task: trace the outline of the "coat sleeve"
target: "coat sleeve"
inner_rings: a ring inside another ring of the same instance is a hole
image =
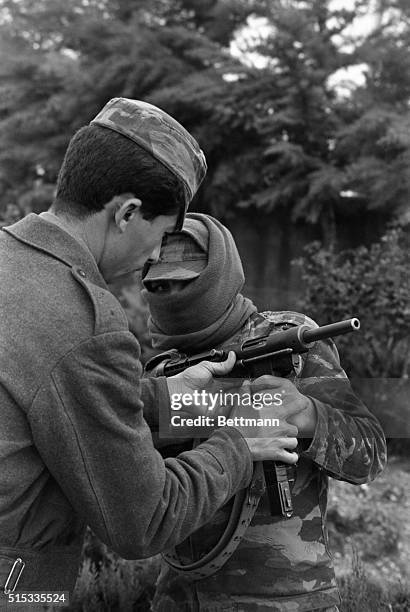
[[[150,430],[143,416],[143,406],[139,394],[141,369],[137,342],[129,332],[118,331],[97,335],[83,342],[59,361],[38,391],[28,414],[35,445],[47,467],[76,511],[83,517],[100,539],[125,558],[151,556],[180,542],[203,524],[238,490],[248,485],[252,475],[252,459],[245,441],[237,428],[226,428],[218,431],[195,449],[164,461],[153,445]],[[147,392],[146,398],[156,396]]]
[[[303,456],[309,458],[330,476],[356,484],[362,484],[373,480],[383,469],[386,463],[386,443],[383,431],[377,419],[370,412],[354,392],[348,379],[340,364],[338,353],[333,340],[324,340],[316,343],[310,351],[304,365],[301,377],[297,383],[300,392],[312,399],[317,412],[317,426],[309,447],[303,452]]]
[[[151,378],[144,376],[140,381],[140,396],[143,406],[143,414],[144,418],[151,430],[151,432],[159,432],[160,412],[169,414],[170,407],[169,404],[169,398],[166,381],[166,377]]]

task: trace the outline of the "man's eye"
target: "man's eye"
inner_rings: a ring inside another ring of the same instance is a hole
[[[153,293],[159,293],[166,292],[168,287],[166,283],[154,282],[147,282],[146,285],[147,290]]]

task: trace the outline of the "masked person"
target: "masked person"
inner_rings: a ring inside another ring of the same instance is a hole
[[[252,476],[252,458],[281,455],[290,462],[296,461],[296,453],[287,453],[272,434],[272,445],[263,437],[246,440],[237,426],[217,433],[193,451],[165,462],[154,448],[148,422],[155,430],[159,409],[169,411],[172,392],[193,393],[192,378],[205,386],[212,381],[212,374],[227,372],[234,365],[233,355],[222,365],[198,364],[189,380],[185,375],[141,383],[140,346],[129,330],[124,312],[106,284],[141,267],[158,251],[164,234],[181,226],[186,210],[206,172],[205,158],[197,143],[181,125],[161,109],[140,101],[118,98],[111,100],[90,124],[80,129],[71,139],[58,177],[55,201],[48,212],[30,215],[3,230],[0,237],[0,588],[0,610],[10,602],[16,610],[20,592],[30,609],[42,603],[36,595],[72,590],[75,583],[85,528],[88,523],[100,539],[125,558],[147,557],[184,539],[214,514],[235,492],[248,484]],[[290,445],[297,443],[289,426]]]
[[[154,612],[213,611],[336,611],[340,601],[329,546],[326,523],[328,476],[358,485],[370,481],[382,470],[386,460],[385,438],[377,420],[354,394],[339,361],[337,350],[331,339],[318,342],[303,356],[289,379],[275,380],[275,390],[283,388],[292,396],[301,395],[310,402],[311,412],[306,411],[306,420],[298,422],[300,455],[295,471],[295,481],[292,488],[293,516],[271,516],[266,493],[261,496],[257,510],[236,549],[232,542],[218,549],[218,541],[226,537],[228,523],[233,515],[233,499],[214,515],[212,520],[168,554],[162,564],[153,606]],[[165,237],[159,260],[144,270],[144,293],[150,309],[149,327],[154,348],[165,351],[173,349],[189,355],[271,333],[286,327],[304,324],[314,328],[318,325],[306,315],[288,311],[258,313],[253,303],[240,293],[244,280],[240,258],[231,234],[220,222],[207,215],[191,213],[187,215],[182,231]],[[155,369],[162,359],[161,355],[151,361]],[[207,577],[198,578],[201,566]],[[210,558],[206,565],[200,566],[204,558]]]

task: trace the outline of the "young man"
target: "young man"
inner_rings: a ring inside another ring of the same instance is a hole
[[[107,544],[125,558],[149,556],[180,541],[207,520],[234,492],[250,483],[253,458],[283,455],[283,443],[259,429],[260,436],[246,442],[238,427],[219,432],[193,452],[165,462],[155,450],[142,410],[154,429],[158,423],[158,409],[169,411],[172,392],[193,392],[192,375],[200,386],[212,383],[212,374],[228,372],[235,360],[231,357],[221,365],[199,364],[191,374],[141,384],[140,346],[128,329],[125,314],[105,283],[138,269],[158,250],[164,233],[180,228],[187,208],[206,172],[205,158],[197,143],[181,125],[160,109],[140,101],[121,98],[111,100],[88,126],[81,128],[70,142],[58,178],[55,202],[47,213],[30,215],[1,232],[0,241],[0,493],[0,610],[14,593],[70,591],[74,587],[86,523]],[[33,597],[27,600],[31,610],[38,600]],[[286,460],[295,462],[295,453],[287,453]],[[288,436],[296,430],[289,425]]]
[[[224,532],[232,510],[232,501],[216,513],[212,520],[177,548],[162,566],[153,607],[156,612],[213,611],[336,611],[339,599],[328,541],[326,522],[328,476],[358,484],[370,481],[382,470],[386,459],[385,439],[378,422],[353,393],[340,363],[335,345],[331,340],[317,342],[302,359],[290,379],[272,378],[273,390],[285,389],[287,394],[304,395],[313,410],[298,421],[300,456],[295,472],[296,476],[292,491],[293,517],[271,516],[265,492],[260,501],[258,508],[238,547],[219,570],[205,578],[194,581],[188,569],[190,564],[198,563],[214,548]],[[155,349],[177,349],[186,354],[196,353],[280,330],[285,326],[305,324],[317,328],[316,323],[304,315],[294,312],[257,312],[252,302],[240,293],[244,280],[240,258],[231,234],[220,222],[206,215],[189,213],[181,232],[165,237],[158,262],[146,268],[144,278],[145,294],[150,310],[149,325]],[[217,552],[214,566],[221,566],[221,553]]]

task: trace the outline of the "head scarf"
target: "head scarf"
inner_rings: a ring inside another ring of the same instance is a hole
[[[186,236],[195,236],[198,243],[207,245],[208,260],[206,266],[198,276],[176,294],[155,294],[144,289],[143,294],[147,300],[150,310],[149,327],[154,347],[164,350],[174,348],[191,353],[222,344],[240,329],[250,315],[256,311],[254,304],[240,293],[245,280],[241,261],[233,237],[227,228],[211,216],[199,213],[189,213],[187,217]],[[180,234],[184,234],[185,225]]]

